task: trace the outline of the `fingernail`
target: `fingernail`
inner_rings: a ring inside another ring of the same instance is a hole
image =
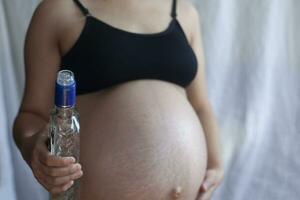
[[[78,166],[76,164],[72,164],[71,166],[72,172],[76,172],[78,170]]]
[[[77,164],[77,170],[80,170],[82,168],[80,164]]]
[[[80,165],[76,163],[77,164],[72,164],[72,168],[77,171],[78,170],[80,169]]]
[[[203,185],[204,189],[207,190],[208,190],[209,186],[210,188],[210,183],[206,182],[204,182]]]
[[[74,175],[72,175],[71,179],[72,177],[72,181],[73,180],[79,179],[82,175],[82,173],[80,172],[75,173]]]

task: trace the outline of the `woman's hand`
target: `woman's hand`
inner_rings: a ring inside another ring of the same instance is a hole
[[[196,199],[197,200],[210,200],[212,195],[212,194],[222,181],[224,177],[224,172],[222,167],[217,166],[215,167],[211,167],[207,169],[205,177],[203,182],[200,188],[199,193]]]
[[[80,163],[75,163],[75,158],[71,157],[58,157],[50,154],[47,147],[46,142],[48,138],[47,136],[48,130],[48,124],[44,128],[29,139],[26,140],[22,148],[22,153],[25,160],[31,168],[34,175],[38,182],[44,186],[52,195],[56,195],[65,191],[70,188],[73,184],[75,179],[80,178],[83,174]]]

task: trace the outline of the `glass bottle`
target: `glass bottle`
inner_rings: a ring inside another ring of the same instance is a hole
[[[80,144],[80,134],[79,115],[77,111],[75,106],[76,96],[76,84],[73,72],[69,70],[62,70],[58,72],[55,88],[55,103],[54,107],[51,112],[50,116],[49,129],[50,145],[49,149],[52,155],[63,157],[67,157],[72,156],[76,159],[76,162],[79,162]],[[72,186],[65,192],[59,195],[54,196],[50,195],[51,200],[79,200],[79,181],[77,178]]]

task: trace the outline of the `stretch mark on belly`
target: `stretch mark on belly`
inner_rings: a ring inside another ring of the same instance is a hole
[[[180,199],[179,198],[182,191],[182,188],[179,186],[177,186],[174,190],[173,188],[172,197],[174,200]]]

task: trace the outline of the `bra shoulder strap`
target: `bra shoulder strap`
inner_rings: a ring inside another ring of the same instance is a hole
[[[79,1],[81,0],[73,0],[80,10],[84,16],[86,16],[90,14],[88,9]]]
[[[176,0],[173,0],[172,7],[172,9],[171,14],[172,18],[176,18],[177,14],[176,12],[177,2]]]

